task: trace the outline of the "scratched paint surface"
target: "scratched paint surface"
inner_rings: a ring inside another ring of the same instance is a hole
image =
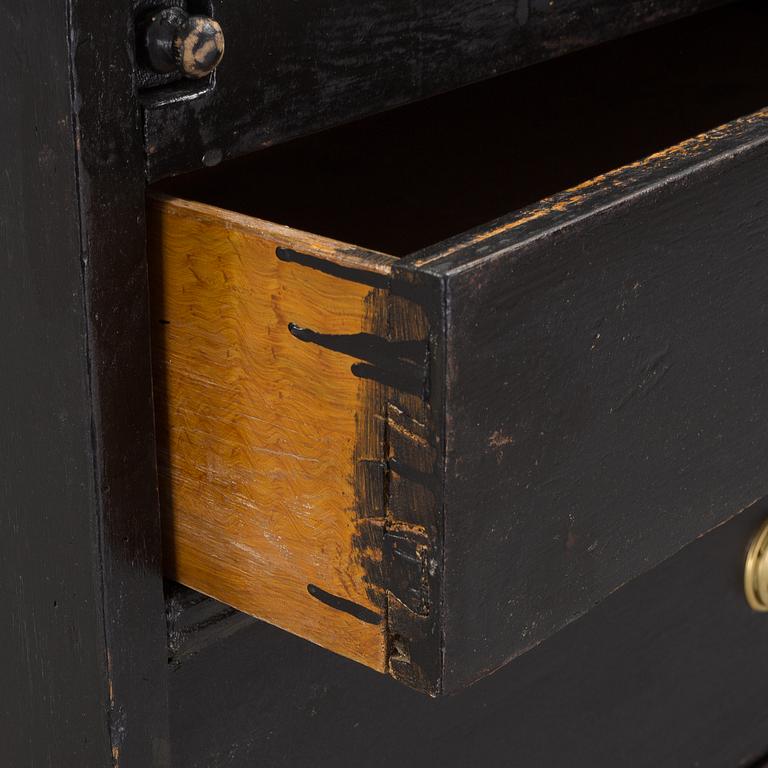
[[[174,579],[330,649],[380,670],[385,668],[385,646],[381,588],[371,583],[370,570],[380,553],[362,550],[354,487],[358,417],[366,383],[350,371],[356,360],[338,351],[302,342],[291,333],[292,324],[327,334],[363,334],[371,332],[371,295],[380,289],[278,258],[276,248],[289,246],[353,269],[387,271],[387,257],[373,256],[369,264],[336,243],[197,204],[168,200],[154,203],[150,210],[156,381],[167,573]],[[339,598],[320,600],[317,595]]]
[[[459,236],[449,245],[439,244],[416,256],[412,262],[421,268],[434,266],[459,252],[510,234],[534,222],[540,221],[546,226],[552,226],[554,217],[561,215],[578,216],[590,211],[603,199],[618,191],[637,186],[641,173],[656,179],[660,174],[680,173],[684,161],[705,161],[708,152],[717,152],[724,139],[736,141],[753,128],[768,123],[768,110],[760,109],[754,113],[692,137],[677,144],[654,153],[638,161],[626,164],[606,173],[596,175],[584,182],[504,217],[491,225],[464,236]],[[502,251],[502,247],[496,246],[497,251]]]

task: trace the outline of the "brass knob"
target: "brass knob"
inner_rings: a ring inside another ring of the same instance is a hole
[[[768,611],[768,521],[766,521],[754,536],[750,544],[746,558],[744,576],[744,587],[746,598],[751,608],[756,611],[763,612]]]
[[[188,78],[199,79],[208,75],[219,65],[224,53],[224,37],[222,29],[218,22],[206,16],[189,14],[181,8],[166,8],[151,14],[146,21],[144,36],[145,48],[150,67],[160,73],[177,72]]]

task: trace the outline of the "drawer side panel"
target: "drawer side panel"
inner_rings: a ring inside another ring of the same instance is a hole
[[[370,412],[380,386],[379,358],[386,353],[373,335],[388,281],[389,257],[372,255],[364,260],[351,248],[265,223],[182,201],[155,201],[150,210],[156,391],[167,576],[344,655],[383,671],[386,665],[386,599],[381,573],[384,506],[364,503],[360,493],[382,494],[374,479],[384,463],[383,418]]]

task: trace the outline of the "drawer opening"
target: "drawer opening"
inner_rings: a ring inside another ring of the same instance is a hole
[[[274,147],[205,170],[161,182],[161,191],[401,257],[664,149],[768,104],[768,79],[765,74],[764,38],[768,32],[768,4],[756,1],[734,3],[721,8],[334,129]]]

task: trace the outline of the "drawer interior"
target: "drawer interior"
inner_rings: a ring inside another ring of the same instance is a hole
[[[768,28],[768,3],[752,1],[733,4],[377,116],[262,151],[213,168],[169,180],[159,186],[162,191],[401,257],[661,150],[768,104],[768,80],[765,76],[764,38]]]

